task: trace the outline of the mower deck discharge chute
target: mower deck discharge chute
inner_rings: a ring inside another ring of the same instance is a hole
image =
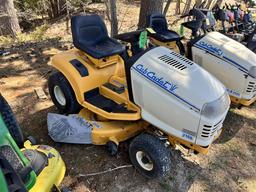
[[[233,103],[249,106],[256,101],[256,54],[254,53],[242,44],[216,31],[209,32],[202,26],[206,26],[206,17],[201,10],[194,8],[185,16],[193,16],[194,19],[181,24],[192,31],[192,39],[187,44],[187,57],[202,67],[222,82],[227,88],[227,90]],[[157,32],[161,26],[154,24],[156,15],[156,13],[148,17],[150,21],[147,22],[152,24],[147,27],[152,27],[153,30]],[[166,27],[167,29],[167,23],[165,17],[159,13],[157,22],[166,23]],[[159,37],[164,38],[161,33],[159,34],[155,33],[150,35],[152,39]],[[153,44],[162,46],[165,41],[159,43],[153,39]],[[202,28],[205,33],[201,34],[199,33]],[[169,33],[166,29],[165,33]],[[171,48],[169,45],[165,47]]]
[[[48,123],[49,134],[55,141],[72,143],[72,139],[78,139],[80,143],[90,143],[98,145],[106,145],[112,154],[116,154],[119,143],[135,136],[130,145],[129,153],[132,163],[145,177],[154,178],[164,176],[170,170],[170,150],[169,145],[181,145],[198,152],[207,153],[209,146],[220,134],[223,122],[229,108],[230,101],[224,86],[216,79],[198,65],[182,56],[164,47],[155,47],[144,49],[138,47],[140,32],[134,32],[118,35],[118,39],[128,41],[131,45],[131,49],[127,50],[116,40],[109,37],[105,26],[100,17],[96,15],[79,15],[72,18],[72,32],[75,48],[71,50],[55,55],[52,60],[52,65],[59,71],[49,78],[49,90],[53,101],[61,113],[72,114],[68,116],[49,114]],[[79,138],[81,134],[85,136]],[[84,137],[85,142],[81,141]],[[62,137],[57,137],[62,134]]]

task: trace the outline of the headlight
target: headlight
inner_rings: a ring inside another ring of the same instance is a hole
[[[255,78],[256,78],[256,66],[252,66],[249,71],[249,75]]]
[[[227,92],[225,92],[220,98],[212,102],[204,104],[201,114],[205,117],[208,118],[215,118],[221,115],[229,108],[230,102],[229,96]]]

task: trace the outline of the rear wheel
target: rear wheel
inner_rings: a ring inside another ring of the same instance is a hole
[[[4,122],[14,140],[19,147],[21,147],[23,146],[24,138],[21,130],[15,117],[13,112],[11,108],[7,102],[1,94],[0,97],[0,112],[2,116]]]
[[[81,107],[77,101],[75,94],[70,84],[63,74],[59,72],[57,72],[50,76],[48,83],[49,92],[51,96],[53,102],[60,112],[60,113],[64,113],[69,114],[78,113],[81,108]]]
[[[157,178],[161,178],[167,175],[170,170],[170,152],[169,148],[165,145],[165,143],[160,140],[155,136],[145,133],[138,136],[134,139],[130,145],[129,149],[129,153],[130,159],[133,164],[138,171],[144,176],[151,179]]]

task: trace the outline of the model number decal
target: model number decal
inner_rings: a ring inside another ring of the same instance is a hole
[[[193,136],[187,133],[182,133],[182,137],[186,139],[193,140]]]
[[[174,91],[179,88],[178,87],[177,85],[166,80],[162,77],[158,77],[158,76],[155,72],[151,71],[150,72],[148,68],[143,68],[145,67],[141,64],[137,64],[139,65],[136,65],[135,69],[142,74],[159,85],[161,86],[168,91],[174,92]]]
[[[227,88],[227,92],[231,95],[233,95],[239,97],[240,97],[240,93],[237,92],[233,90]]]

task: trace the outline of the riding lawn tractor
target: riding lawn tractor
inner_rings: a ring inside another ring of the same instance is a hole
[[[63,142],[60,137],[64,138],[72,137],[76,132],[76,126],[82,126],[87,136],[78,135],[85,143],[99,145],[106,145],[112,154],[116,154],[120,142],[132,139],[129,148],[129,155],[132,163],[141,174],[149,178],[156,178],[164,176],[169,172],[171,159],[170,146],[182,146],[196,152],[207,153],[212,142],[220,135],[223,122],[229,109],[230,100],[224,86],[213,76],[196,64],[179,54],[164,47],[157,47],[139,48],[137,38],[141,35],[139,31],[122,34],[117,38],[130,42],[131,48],[125,47],[115,39],[109,37],[104,23],[98,15],[75,15],[71,20],[72,37],[75,48],[55,55],[52,59],[52,64],[58,71],[50,76],[48,84],[52,100],[61,113],[66,115],[57,115],[48,114],[48,125],[49,133],[56,142]],[[128,54],[132,49],[132,55]]]
[[[199,33],[205,21],[206,17],[202,11],[194,7],[187,16],[193,16],[193,19],[181,24],[192,31],[192,38],[187,44],[186,50],[187,50],[186,57],[192,60],[213,75],[225,85],[233,103],[240,105],[248,106],[252,104],[256,101],[256,54],[240,43],[216,31],[203,33]],[[152,27],[154,33],[149,33],[152,39],[156,39],[159,41],[151,40],[151,42],[157,45],[163,45],[164,39],[168,40],[168,44],[175,43],[177,38],[170,39],[169,36],[174,33],[169,33],[167,23],[165,17],[161,14],[153,14],[148,17],[148,27]],[[166,47],[171,48],[170,46],[166,45]]]
[[[30,137],[31,141],[27,140],[24,144],[24,148],[20,149],[23,145],[23,136],[20,128],[9,105],[8,104],[0,93],[0,189],[1,192],[24,192],[28,191],[33,192],[55,192],[60,191],[58,187],[64,177],[65,171],[65,165],[58,152],[51,147],[44,145],[32,145],[32,142],[36,141]]]

